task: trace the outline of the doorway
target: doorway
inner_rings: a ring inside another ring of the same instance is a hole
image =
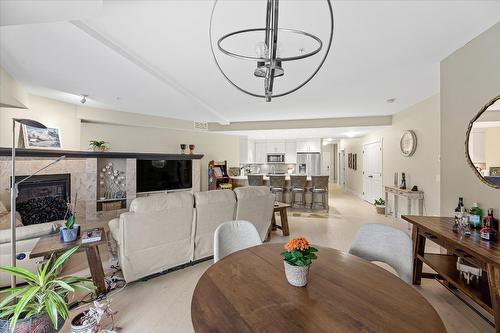
[[[363,145],[363,199],[368,202],[373,203],[377,199],[383,197],[383,183],[382,179],[383,165],[383,158],[382,141],[377,141]]]

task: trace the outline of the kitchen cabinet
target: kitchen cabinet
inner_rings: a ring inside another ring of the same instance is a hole
[[[283,141],[267,141],[266,143],[267,147],[267,151],[265,151],[269,154],[276,153],[284,153],[285,151],[285,142]]]
[[[289,141],[285,142],[285,162],[288,163],[294,164],[296,163],[297,143],[294,141]]]
[[[265,142],[256,142],[255,145],[255,162],[258,163],[263,163],[267,162],[267,143]]]
[[[308,139],[304,140],[298,140],[296,144],[297,152],[320,152],[321,150],[321,140],[319,139]]]
[[[255,143],[247,137],[240,137],[240,163],[250,163],[254,162],[255,158],[254,159],[255,153]]]

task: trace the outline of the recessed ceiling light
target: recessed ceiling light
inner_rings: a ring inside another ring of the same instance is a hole
[[[82,94],[81,97],[82,95],[82,99],[79,101],[83,104],[85,104],[87,100],[88,94]]]
[[[396,100],[396,98],[389,98],[391,99],[387,99],[386,102],[389,103],[394,103]]]

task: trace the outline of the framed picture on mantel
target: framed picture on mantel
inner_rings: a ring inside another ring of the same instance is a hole
[[[26,125],[22,125],[22,141],[24,145],[24,148],[35,149],[61,149],[62,147],[60,137],[60,132],[58,128],[49,128],[43,129],[32,127]]]

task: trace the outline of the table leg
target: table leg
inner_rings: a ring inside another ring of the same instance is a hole
[[[386,190],[385,195],[385,203],[386,207],[385,212],[385,216],[389,215],[388,214],[388,204],[389,194]]]
[[[282,227],[282,232],[283,236],[289,236],[289,227],[287,215],[287,210],[286,208],[282,208],[280,211],[280,215]]]
[[[418,209],[420,217],[421,216],[423,216],[423,206],[424,202],[423,199],[419,199],[419,204],[418,202],[419,206]]]
[[[489,287],[491,300],[495,321],[496,333],[500,333],[500,266],[490,264],[487,265],[488,281]]]
[[[271,227],[273,231],[277,230],[277,228],[275,216],[275,212],[273,212],[272,221],[272,227]]]
[[[415,225],[413,225],[412,235],[413,243],[413,276],[412,283],[415,285],[420,285],[421,283],[423,263],[418,257],[418,255],[424,255],[425,245],[426,238],[418,234],[418,227]]]
[[[96,292],[98,295],[106,292],[106,286],[104,278],[105,277],[103,268],[98,248],[97,246],[90,246],[85,249],[89,267],[94,285],[98,288]]]
[[[394,194],[394,214],[393,214],[396,219],[398,218],[399,202],[398,203],[399,199],[397,194]]]

